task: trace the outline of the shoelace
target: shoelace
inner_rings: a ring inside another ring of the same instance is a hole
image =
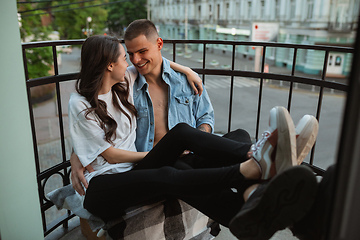
[[[262,139],[258,140],[256,143],[251,146],[251,150],[253,151],[253,154],[257,153],[257,152],[260,148],[267,140],[271,135],[272,134],[268,131],[266,131],[262,133]]]

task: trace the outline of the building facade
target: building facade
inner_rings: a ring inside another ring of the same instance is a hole
[[[271,41],[298,44],[350,46],[354,43],[358,17],[360,0],[148,0],[150,18],[158,27],[161,37],[165,39],[190,39],[213,40],[262,41]],[[311,74],[321,74],[324,52],[311,50],[303,50],[298,52],[296,63],[296,70]],[[349,75],[352,58],[351,54],[330,53],[328,61],[328,73],[334,75],[345,76]],[[273,49],[269,48],[266,55],[268,60],[273,60],[275,65],[291,68],[293,52],[283,48]],[[236,50],[237,56],[253,57],[255,53],[254,48],[247,46],[238,46]],[[255,34],[258,28],[270,28],[275,32],[275,37],[262,39],[260,34]],[[211,51],[218,51],[227,52],[232,50],[231,46],[221,45],[209,46]],[[193,50],[203,51],[194,45]]]

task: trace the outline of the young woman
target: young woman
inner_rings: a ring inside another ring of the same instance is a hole
[[[116,38],[105,36],[92,36],[84,42],[81,52],[81,71],[76,86],[77,93],[72,94],[69,103],[70,132],[75,152],[84,166],[91,166],[95,171],[85,173],[89,185],[85,195],[84,206],[88,211],[106,221],[117,218],[123,214],[125,209],[160,197],[173,196],[188,203],[224,226],[228,226],[230,221],[240,209],[243,203],[242,194],[251,192],[257,186],[249,184],[249,180],[268,179],[272,177],[279,171],[295,164],[294,153],[295,130],[288,112],[283,108],[275,108],[271,110],[270,125],[271,132],[255,146],[254,158],[239,164],[250,147],[231,140],[197,130],[185,124],[179,124],[167,133],[150,152],[137,152],[135,147],[136,113],[132,97],[134,78],[127,71],[126,53],[123,47]],[[224,168],[178,170],[172,166],[185,149],[189,150],[212,161],[224,160]],[[276,141],[284,137],[288,137],[288,143],[284,143],[274,151],[274,144],[269,141]],[[237,188],[240,194],[233,192],[230,188]],[[282,125],[281,131],[277,131],[280,121]],[[262,152],[265,145],[267,152]]]

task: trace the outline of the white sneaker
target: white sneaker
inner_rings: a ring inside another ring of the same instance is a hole
[[[306,157],[313,146],[316,140],[318,132],[318,122],[317,120],[314,116],[310,115],[304,115],[299,121],[297,124],[295,129],[296,133],[296,139],[297,157],[297,161],[298,165],[300,165],[304,159]]]
[[[295,127],[288,111],[283,107],[275,107],[270,111],[269,126],[268,130],[263,133],[263,138],[258,141],[257,143],[252,146],[253,158],[258,164],[260,168],[262,176],[261,179],[269,179],[288,168],[297,165],[296,152],[296,138]]]

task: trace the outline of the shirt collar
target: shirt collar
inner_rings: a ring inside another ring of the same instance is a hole
[[[162,62],[162,78],[166,84],[170,85],[169,78],[169,77],[171,74],[172,69],[171,69],[169,60],[165,59],[167,58],[162,57],[163,61]],[[148,88],[148,84],[144,76],[140,74],[139,73],[136,81],[138,82],[137,92],[145,86],[146,90]]]

